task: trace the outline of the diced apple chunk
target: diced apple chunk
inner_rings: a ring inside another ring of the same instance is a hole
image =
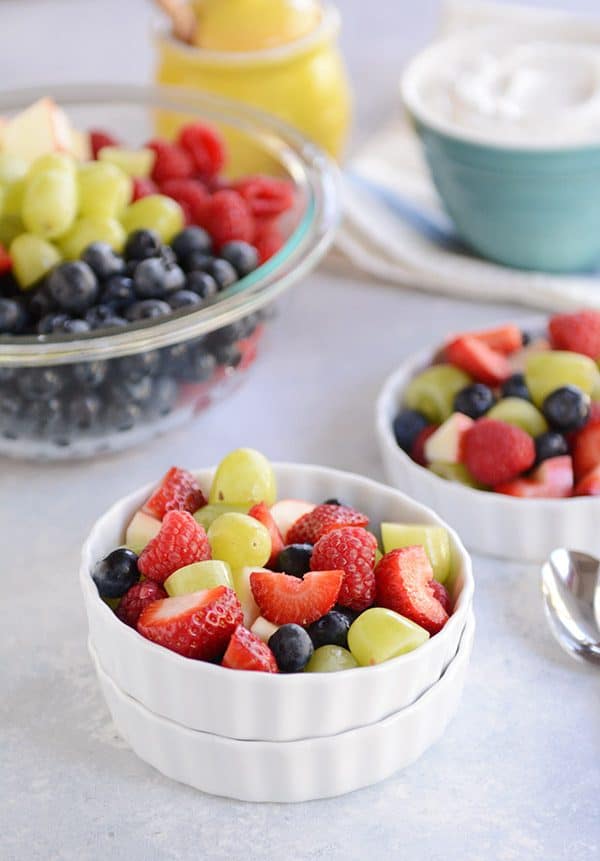
[[[425,458],[429,462],[459,463],[462,459],[462,444],[464,435],[474,423],[471,418],[461,413],[454,413],[428,438],[425,444]]]

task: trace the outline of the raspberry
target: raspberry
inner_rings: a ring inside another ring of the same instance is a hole
[[[425,445],[430,436],[438,429],[439,425],[429,425],[421,430],[415,439],[410,452],[411,459],[422,466],[427,466],[427,460],[425,454]]]
[[[97,159],[101,149],[108,146],[119,146],[119,141],[109,133],[99,129],[92,129],[89,133],[90,148],[94,159]]]
[[[155,601],[168,597],[166,592],[162,586],[155,582],[150,580],[146,580],[138,583],[131,587],[121,599],[116,610],[116,614],[121,621],[130,626],[136,628],[140,616],[142,612],[147,606]]]
[[[283,236],[277,226],[273,224],[260,225],[255,234],[254,240],[254,244],[258,252],[260,264],[264,263],[276,254],[283,246],[285,241]]]
[[[556,315],[549,321],[549,330],[552,347],[557,350],[563,350],[580,353],[595,360],[600,357],[600,311],[587,310],[576,313]]]
[[[465,462],[470,472],[476,480],[486,485],[492,486],[510,481],[531,468],[535,460],[535,445],[533,439],[522,429],[494,419],[481,418],[465,433],[464,444]]]
[[[243,625],[238,625],[232,636],[222,661],[222,666],[230,668],[251,671],[261,671],[273,673],[278,673],[278,668],[275,658],[267,644],[262,642],[257,636],[246,629]]]
[[[355,527],[342,527],[326,534],[317,541],[311,559],[311,570],[343,569],[344,576],[337,601],[340,605],[360,612],[371,606],[375,599],[375,579],[374,570],[377,542],[374,536],[363,528]]]
[[[187,178],[181,179],[169,179],[162,183],[160,189],[161,193],[167,195],[175,200],[181,205],[189,219],[189,223],[196,224],[200,224],[203,214],[205,206],[209,198],[209,196],[203,183],[199,180]]]
[[[193,162],[187,152],[177,145],[156,138],[147,143],[146,147],[154,151],[156,157],[152,172],[152,178],[159,186],[167,180],[191,177],[194,171]]]
[[[178,139],[179,146],[187,152],[191,158],[195,169],[203,178],[215,177],[224,166],[226,159],[226,149],[223,139],[215,129],[201,123],[193,123],[185,126],[181,129]]]
[[[132,203],[144,197],[158,193],[158,188],[151,178],[133,177],[132,180],[133,186]]]
[[[172,467],[163,478],[159,487],[145,504],[144,509],[161,521],[166,513],[173,510],[185,510],[192,514],[205,505],[206,500],[195,477],[189,471],[176,467]]]
[[[250,583],[253,596],[264,618],[277,625],[291,624],[308,625],[325,615],[335,605],[340,589],[344,572],[340,570],[307,573],[302,579],[284,573],[265,571],[255,571],[250,574]]]
[[[433,570],[423,546],[410,546],[391,551],[382,558],[375,569],[377,605],[390,609],[411,620],[433,634],[437,633],[445,624],[448,618],[448,614],[436,596],[433,584]]]
[[[262,176],[246,177],[234,183],[233,187],[247,202],[253,215],[256,219],[271,218],[276,217],[291,208],[294,202],[294,188],[290,182],[272,177]]]
[[[180,568],[195,562],[210,560],[211,550],[205,530],[197,523],[188,511],[168,511],[165,516],[159,533],[147,545],[138,559],[138,569],[143,576],[162,584],[170,575]]]
[[[253,217],[247,204],[237,192],[230,190],[221,190],[212,195],[204,207],[201,224],[211,235],[216,246],[218,247],[232,240],[241,240],[251,243],[254,237],[255,227]]]
[[[286,544],[316,544],[321,537],[331,531],[346,526],[366,527],[370,521],[367,516],[348,506],[331,504],[321,504],[301,517],[291,526],[286,535]]]

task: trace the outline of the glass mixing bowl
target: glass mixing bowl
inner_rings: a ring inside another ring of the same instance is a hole
[[[263,170],[268,163],[270,173],[288,178],[295,186],[295,204],[281,225],[286,241],[281,250],[258,269],[217,295],[219,300],[194,312],[179,312],[158,321],[149,320],[98,334],[0,337],[0,455],[46,460],[88,457],[129,447],[186,422],[241,380],[251,365],[266,326],[271,324],[273,300],[312,270],[330,246],[338,219],[337,170],[319,149],[279,121],[250,108],[206,94],[179,89],[93,85],[52,87],[51,97],[66,110],[75,127],[112,129],[127,145],[138,146],[156,134],[172,133],[190,119],[201,119],[218,126],[228,140],[245,144]],[[0,95],[0,115],[9,116],[46,94],[29,88]]]

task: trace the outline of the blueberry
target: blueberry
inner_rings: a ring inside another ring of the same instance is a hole
[[[186,290],[194,292],[203,300],[207,300],[216,295],[219,289],[216,281],[210,273],[199,271],[193,271],[188,274],[186,280]]]
[[[245,326],[243,320],[240,320],[223,327],[213,332],[208,336],[207,341],[211,349],[215,349],[233,344],[245,336]]]
[[[113,306],[104,304],[100,304],[88,309],[85,315],[85,320],[89,327],[94,330],[109,328],[120,328],[127,325],[127,321],[116,312]]]
[[[99,291],[97,279],[92,269],[83,261],[62,263],[56,267],[48,278],[48,289],[50,293],[60,310],[75,314],[81,314],[95,303]]]
[[[127,261],[138,261],[159,256],[162,249],[162,244],[160,238],[154,231],[143,229],[135,231],[128,237],[124,251],[124,256]]]
[[[333,609],[320,619],[312,623],[307,629],[309,635],[315,649],[325,645],[336,645],[347,648],[347,637],[351,622],[347,615],[335,609]]]
[[[18,436],[22,406],[22,400],[15,394],[5,394],[0,397],[0,432],[5,438],[14,439]]]
[[[156,299],[146,299],[132,304],[127,309],[125,313],[126,319],[130,322],[137,322],[148,319],[154,319],[171,314],[171,307],[164,301]]]
[[[79,430],[88,430],[97,424],[102,408],[102,402],[99,396],[94,394],[88,394],[73,398],[68,407],[68,416],[71,426]]]
[[[312,656],[314,649],[311,638],[303,628],[296,624],[284,624],[269,639],[268,644],[275,657],[280,672],[287,673],[301,672]]]
[[[153,382],[151,376],[147,376],[136,380],[128,379],[124,379],[114,384],[111,390],[111,394],[115,401],[121,401],[125,403],[132,402],[139,404],[147,403],[151,399]]]
[[[141,411],[139,405],[132,402],[117,401],[110,406],[107,412],[107,422],[110,428],[113,428],[119,431],[126,431],[132,429],[141,420]]]
[[[160,258],[168,267],[178,265],[177,257],[175,253],[171,247],[167,245],[161,245]]]
[[[29,296],[28,301],[28,311],[34,318],[39,319],[56,309],[56,303],[50,294],[47,282],[45,282],[33,290]]]
[[[456,394],[453,405],[454,410],[475,419],[479,418],[486,414],[496,401],[493,391],[486,385],[479,383],[475,383],[464,388]]]
[[[192,252],[185,258],[183,260],[179,259],[179,264],[185,272],[189,274],[193,272],[206,272],[215,260],[214,255],[197,251]]]
[[[5,334],[17,334],[21,332],[25,325],[26,321],[26,313],[22,304],[18,301],[14,299],[0,297],[0,335]]]
[[[139,263],[135,271],[133,282],[136,295],[142,299],[157,299],[164,298],[182,288],[185,283],[185,277],[183,271],[176,265],[169,266],[162,258],[149,258]]]
[[[190,290],[182,289],[172,294],[168,300],[170,307],[174,310],[178,310],[184,308],[200,307],[202,305],[202,301],[198,294]]]
[[[212,241],[210,236],[207,231],[199,227],[192,226],[186,228],[177,235],[171,243],[173,250],[180,262],[184,263],[191,254],[195,254],[210,255],[212,251]]]
[[[82,334],[90,331],[91,327],[90,323],[85,320],[77,318],[73,318],[64,313],[53,312],[47,315],[40,320],[37,325],[37,333],[42,335],[59,333],[68,334]]]
[[[24,422],[32,433],[49,438],[55,438],[55,441],[63,441],[66,429],[65,422],[62,410],[62,402],[57,398],[51,398],[47,400],[37,400],[29,404],[24,414]]]
[[[522,332],[522,344],[523,346],[527,346],[531,343],[533,339],[532,335],[528,332],[524,330]]]
[[[105,303],[111,305],[120,310],[135,301],[136,295],[132,278],[128,277],[123,274],[118,274],[107,279],[102,288],[100,299],[101,303]]]
[[[212,354],[205,352],[198,352],[190,357],[188,368],[187,378],[194,382],[204,382],[209,380],[214,374],[216,366],[216,362],[215,358]]]
[[[341,506],[343,503],[337,498],[333,498],[333,497],[325,500],[322,504],[327,505],[332,505]]]
[[[235,283],[238,279],[238,275],[235,269],[227,260],[216,258],[209,265],[206,271],[214,278],[218,286],[219,290],[223,290]]]
[[[590,407],[590,398],[577,387],[568,385],[554,390],[543,402],[542,411],[547,421],[554,429],[567,433],[583,427],[588,422]]]
[[[397,414],[393,422],[393,430],[396,441],[399,447],[408,452],[412,449],[414,443],[417,437],[424,428],[428,427],[429,423],[427,419],[420,412],[408,409],[404,409]]]
[[[293,544],[285,547],[278,556],[277,565],[278,570],[290,575],[297,577],[302,578],[304,574],[310,571],[310,563],[313,551],[313,545],[309,544]]]
[[[92,571],[92,577],[98,589],[100,596],[104,598],[118,598],[125,594],[140,578],[138,567],[138,556],[131,550],[124,548],[120,548],[113,551],[106,557],[95,564]]]
[[[118,380],[126,379],[134,381],[138,381],[146,376],[155,374],[159,369],[161,362],[161,354],[157,351],[146,351],[148,352],[134,354],[120,359],[117,365],[116,376]]]
[[[548,459],[569,454],[569,447],[566,439],[562,434],[551,431],[542,434],[535,439],[536,459],[536,465]]]
[[[48,399],[52,398],[60,392],[63,386],[63,378],[57,369],[53,368],[32,368],[21,370],[18,377],[17,382],[18,387],[21,393],[29,400]]]
[[[125,263],[123,259],[106,243],[98,241],[91,244],[86,248],[81,256],[82,260],[87,263],[101,281],[105,280],[124,271]]]
[[[259,256],[255,247],[248,243],[243,241],[232,241],[223,245],[220,251],[220,257],[232,265],[240,278],[246,276],[257,268],[259,264]]]
[[[12,383],[15,379],[17,374],[17,369],[10,367],[4,367],[0,366],[0,386],[5,386]]]
[[[526,384],[524,375],[521,373],[515,373],[504,382],[501,388],[502,397],[514,397],[526,400],[531,400],[530,393]]]
[[[108,370],[108,366],[106,362],[99,360],[94,361],[79,363],[71,367],[71,374],[76,385],[80,386],[85,389],[99,387],[104,381],[107,375]]]
[[[242,355],[240,350],[236,344],[225,345],[214,350],[214,356],[217,364],[223,367],[236,368],[240,363],[242,359]]]
[[[162,376],[154,379],[153,386],[152,396],[151,400],[153,411],[160,415],[166,415],[170,413],[176,404],[178,389],[177,383],[170,377]]]

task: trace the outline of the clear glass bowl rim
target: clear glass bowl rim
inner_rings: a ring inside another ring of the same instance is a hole
[[[222,293],[218,302],[190,313],[180,312],[160,321],[144,321],[112,333],[62,336],[5,336],[0,336],[0,367],[29,367],[55,365],[114,358],[157,349],[208,334],[255,312],[273,300],[312,270],[330,247],[339,221],[339,173],[336,165],[320,148],[282,121],[247,105],[189,88],[110,84],[53,85],[49,96],[67,109],[71,106],[133,103],[137,106],[190,114],[197,113],[203,118],[231,126],[250,136],[257,138],[279,157],[297,186],[306,197],[306,209],[301,221],[278,253],[252,274]],[[3,92],[0,96],[0,114],[19,109],[48,94],[48,88],[33,87]]]

